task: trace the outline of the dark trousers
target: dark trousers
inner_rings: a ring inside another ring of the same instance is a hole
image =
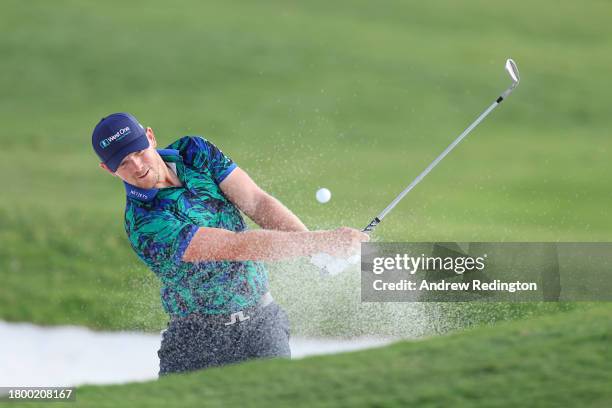
[[[168,323],[168,328],[163,332],[161,344],[158,354],[160,361],[160,376],[172,373],[189,371],[239,362],[255,358],[290,357],[289,339],[290,335],[289,322],[286,312],[277,304],[273,302],[267,306],[249,310],[233,318],[225,316],[193,315],[185,318],[173,319]],[[233,320],[234,324],[226,324]]]

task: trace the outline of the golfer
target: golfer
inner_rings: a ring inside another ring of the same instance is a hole
[[[122,180],[126,189],[125,228],[130,244],[136,253],[161,281],[161,302],[169,317],[168,328],[163,332],[160,350],[160,375],[234,363],[253,358],[290,357],[289,338],[289,323],[286,313],[274,302],[269,290],[267,271],[262,261],[278,260],[324,252],[339,256],[347,256],[363,241],[368,239],[367,235],[350,228],[310,232],[292,212],[263,190],[241,169],[209,140],[188,135],[159,150],[154,133],[150,127],[145,128],[129,113],[114,113],[102,119],[92,133],[92,146],[101,160],[100,167]],[[258,224],[263,230],[248,231],[241,212]]]

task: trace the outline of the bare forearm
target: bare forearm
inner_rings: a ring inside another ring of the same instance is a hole
[[[299,218],[279,201],[268,194],[265,194],[259,201],[253,212],[248,216],[263,229],[283,231],[308,231],[308,228],[301,222]]]
[[[324,231],[288,232],[282,231],[259,230],[255,231],[248,231],[236,234],[236,250],[239,258],[243,256],[245,260],[278,260],[311,255],[322,251],[326,248],[330,246],[330,236]]]
[[[323,251],[333,245],[334,241],[333,233],[329,231],[299,232],[291,232],[264,230],[247,231],[236,233],[225,230],[210,228],[201,228],[194,236],[183,257],[184,261],[190,262],[232,260],[236,261],[255,260],[277,260],[310,255]]]

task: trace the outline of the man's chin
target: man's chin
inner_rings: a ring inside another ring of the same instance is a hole
[[[138,179],[132,180],[131,184],[136,187],[143,189],[150,189],[154,188],[155,184],[155,181],[153,177],[149,174],[142,179]]]

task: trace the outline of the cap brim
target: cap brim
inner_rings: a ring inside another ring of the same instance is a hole
[[[104,163],[115,173],[119,165],[124,158],[131,153],[138,151],[143,150],[149,147],[149,142],[146,136],[144,137],[139,137],[128,144],[120,150]]]

